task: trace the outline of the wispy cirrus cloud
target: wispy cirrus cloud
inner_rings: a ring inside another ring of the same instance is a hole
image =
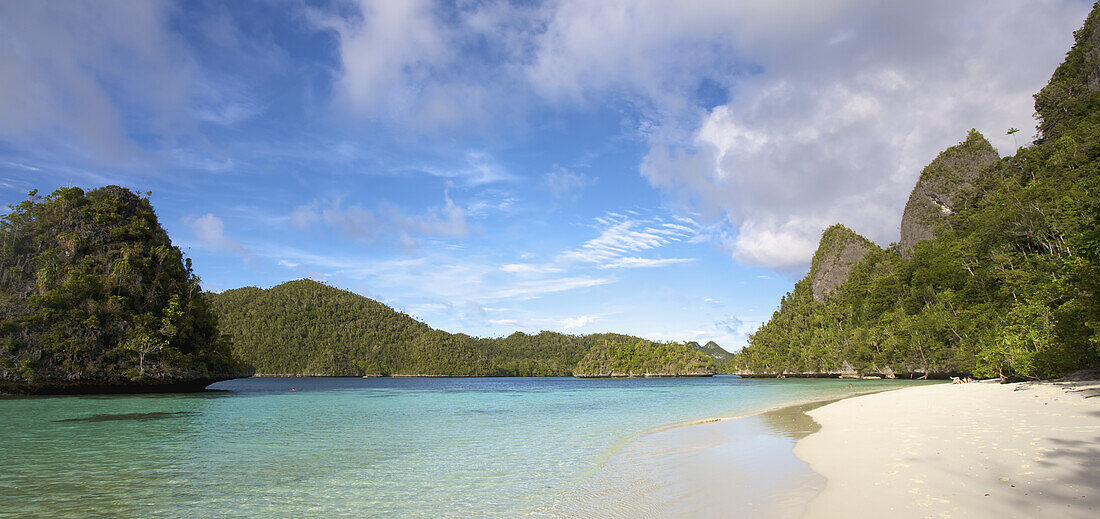
[[[587,276],[579,276],[577,277],[559,277],[510,283],[508,287],[500,289],[490,294],[486,299],[490,300],[511,299],[532,299],[547,294],[597,286],[612,283],[613,279]]]
[[[667,245],[688,240],[697,235],[698,231],[688,219],[682,219],[674,223],[665,221],[660,218],[641,218],[637,216],[610,212],[594,220],[601,230],[599,236],[588,240],[579,247],[562,253],[557,257],[557,261],[565,263],[577,262],[591,264],[603,269],[661,267],[681,263],[692,262],[693,258],[659,258],[643,257],[642,254],[653,251]]]
[[[513,181],[518,178],[499,163],[496,158],[488,152],[472,150],[465,153],[461,163],[452,167],[434,165],[420,166],[418,170],[431,175],[444,178],[460,180],[467,184],[475,186],[498,182]]]
[[[500,270],[504,272],[516,274],[541,274],[559,272],[563,271],[564,267],[546,264],[534,264],[513,263],[501,265]]]

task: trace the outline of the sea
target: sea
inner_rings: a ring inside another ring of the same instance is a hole
[[[726,517],[770,515],[769,496],[811,496],[823,483],[789,451],[811,421],[764,410],[911,385],[912,381],[799,379],[767,380],[719,376],[702,378],[608,379],[548,378],[247,378],[216,383],[200,394],[0,397],[0,517],[464,517],[594,517],[697,516],[729,496],[754,497],[764,502],[727,511]]]

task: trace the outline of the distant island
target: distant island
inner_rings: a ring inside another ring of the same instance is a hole
[[[783,298],[779,309],[734,358],[735,371],[745,376],[824,376],[943,377],[958,375],[1010,378],[1052,378],[1100,362],[1100,62],[1100,35],[1095,14],[1076,35],[1076,43],[1045,88],[1035,95],[1039,138],[1012,156],[1001,158],[983,136],[972,129],[963,142],[944,151],[923,170],[903,212],[899,241],[883,249],[840,224],[825,230],[807,275]]]
[[[229,290],[219,294],[207,294],[224,332],[233,338],[232,352],[260,375],[354,376],[628,376],[702,376],[714,374],[716,367],[702,350],[675,343],[658,343],[622,334],[570,335],[546,331],[533,335],[517,332],[504,338],[480,338],[437,330],[372,299],[311,280],[306,279],[287,282],[266,290],[253,287]]]

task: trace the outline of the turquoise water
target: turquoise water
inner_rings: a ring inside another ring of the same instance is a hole
[[[372,517],[516,517],[539,509],[588,479],[625,443],[648,431],[691,420],[743,414],[778,405],[850,394],[847,380],[755,380],[715,376],[711,378],[602,380],[566,378],[391,379],[387,378],[239,379],[213,385],[222,391],[197,394],[104,396],[26,397],[0,398],[0,515],[66,517],[101,515],[128,517],[222,517],[354,515]],[[856,391],[899,386],[906,382],[856,381]]]

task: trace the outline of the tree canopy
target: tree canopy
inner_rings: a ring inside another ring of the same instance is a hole
[[[234,376],[239,372],[191,267],[159,224],[148,200],[116,185],[85,192],[79,188],[60,188],[44,198],[33,192],[0,221],[0,385],[7,391],[79,391],[84,389],[180,389],[193,385],[201,388],[215,379]]]

